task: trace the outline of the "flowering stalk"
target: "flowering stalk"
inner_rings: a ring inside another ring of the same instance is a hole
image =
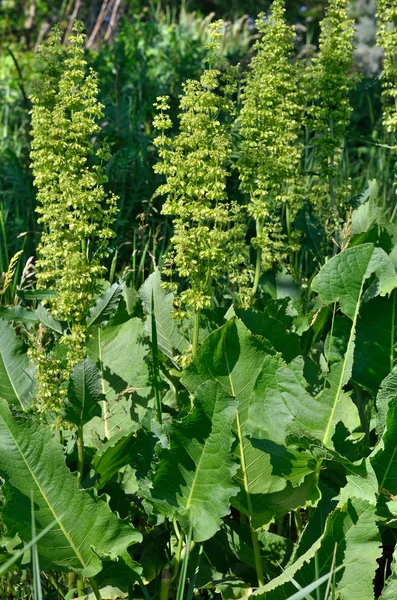
[[[349,184],[336,188],[335,182],[343,138],[350,120],[351,108],[348,94],[354,86],[356,79],[351,74],[353,67],[353,51],[354,21],[348,17],[348,0],[329,0],[325,17],[322,22],[319,44],[319,55],[313,59],[308,80],[308,92],[311,103],[308,108],[309,126],[314,133],[313,146],[319,165],[319,183],[313,188],[311,201],[320,220],[330,222],[330,232],[336,236],[340,225],[339,212],[351,194]]]
[[[87,71],[87,64],[84,57],[84,37],[81,23],[76,23],[68,45],[62,45],[59,28],[54,29],[47,44],[40,50],[43,68],[32,97],[32,168],[37,191],[39,222],[44,227],[38,251],[37,270],[38,288],[53,288],[58,294],[48,303],[55,318],[67,323],[67,331],[59,342],[65,347],[66,362],[45,351],[41,344],[31,352],[37,366],[38,393],[37,404],[39,411],[55,410],[59,411],[66,393],[64,382],[74,364],[84,357],[87,332],[85,322],[88,311],[98,290],[98,279],[106,272],[101,262],[107,254],[108,241],[115,235],[111,229],[117,210],[116,197],[105,192],[102,184],[106,181],[102,161],[107,159],[107,152],[102,149],[96,152],[99,163],[90,168],[87,164],[87,157],[93,153],[91,137],[99,131],[97,120],[103,116],[102,106],[97,99],[98,90],[97,75],[91,70]]]
[[[384,52],[384,61],[382,83],[382,94],[385,102],[383,112],[383,124],[387,131],[391,133],[397,133],[397,6],[394,0],[378,0],[378,11],[377,15],[378,21],[378,41]]]
[[[165,176],[165,182],[158,190],[167,197],[161,213],[174,217],[174,234],[172,238],[172,249],[168,256],[168,267],[163,271],[172,278],[175,272],[182,278],[187,278],[187,287],[179,293],[179,285],[173,281],[167,285],[177,294],[176,300],[180,309],[189,309],[196,313],[193,341],[193,353],[197,350],[199,311],[212,305],[213,297],[221,279],[226,277],[240,288],[240,297],[244,300],[250,275],[242,267],[246,260],[245,227],[242,210],[237,204],[228,200],[226,189],[228,170],[232,147],[231,127],[235,111],[234,95],[237,87],[237,69],[232,67],[223,72],[210,66],[204,72],[199,81],[190,80],[185,84],[180,103],[180,131],[172,139],[165,134],[172,124],[167,113],[168,107],[167,98],[159,97],[156,105],[159,112],[153,123],[161,132],[155,141],[160,159],[154,170]],[[213,24],[209,48],[210,64],[219,62],[219,57],[215,54],[218,44],[220,22]]]
[[[238,164],[242,189],[250,196],[249,213],[256,221],[256,237],[251,241],[257,250],[257,257],[253,295],[255,295],[262,270],[267,269],[287,256],[288,252],[297,248],[296,241],[290,230],[290,224],[302,203],[299,169],[303,145],[299,142],[300,121],[303,111],[302,93],[299,89],[297,66],[290,61],[293,48],[294,28],[286,25],[284,0],[274,0],[271,9],[271,16],[267,18],[261,13],[257,21],[257,27],[263,38],[256,43],[255,53],[245,80],[242,95],[242,107],[239,117],[241,125],[241,157]],[[284,231],[280,214],[283,206],[287,214],[288,232]]]

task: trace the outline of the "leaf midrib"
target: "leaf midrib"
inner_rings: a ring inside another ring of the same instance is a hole
[[[21,448],[18,443],[11,430],[8,426],[3,417],[2,419],[3,423],[11,436],[19,453],[38,489],[59,526],[74,552],[76,556],[85,569],[88,565],[84,560],[78,549],[75,545],[73,541],[68,534],[60,519],[60,518],[54,510],[47,496],[41,486],[34,473],[34,472],[25,458]]]

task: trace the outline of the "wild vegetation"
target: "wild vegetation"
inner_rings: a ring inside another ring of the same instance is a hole
[[[37,52],[14,53],[11,31],[7,55],[1,59],[3,78],[0,219],[0,598],[191,600],[195,598],[231,600],[255,596],[268,600],[394,600],[397,596],[397,366],[397,236],[394,176],[397,123],[397,10],[393,0],[377,0],[378,44],[383,53],[381,73],[369,80],[360,70],[355,49],[355,20],[346,0],[329,0],[319,25],[305,30],[306,40],[288,20],[284,0],[275,0],[265,14],[228,23],[182,9],[172,15],[159,9],[119,21],[115,38],[94,50],[82,24],[62,4],[60,24],[44,35]],[[107,36],[103,22],[96,34]]]

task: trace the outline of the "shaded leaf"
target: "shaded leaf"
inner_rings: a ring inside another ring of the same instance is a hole
[[[371,455],[371,461],[379,482],[379,486],[387,490],[390,494],[397,495],[397,446],[396,442],[397,436],[397,398],[393,398],[389,403],[386,422],[386,427],[380,440],[376,448]]]
[[[101,408],[99,403],[104,401],[105,397],[102,391],[99,371],[88,357],[83,360],[74,366],[70,375],[67,399],[65,403],[64,413],[64,418],[68,421],[78,426],[86,425],[93,417],[101,415]]]
[[[26,349],[22,341],[16,335],[12,326],[4,321],[0,320],[0,398],[4,398],[8,403],[16,405],[26,411],[30,407],[34,389],[33,373],[34,369],[32,364],[27,356]]]
[[[394,367],[396,357],[395,346],[397,342],[397,293],[394,289],[390,299],[378,297],[361,306],[359,318],[357,322],[355,357],[352,378],[360,385],[375,395],[382,381]]]
[[[103,325],[107,324],[116,312],[123,292],[123,286],[116,283],[114,283],[107,289],[101,295],[96,301],[94,306],[89,311],[87,319],[87,326],[97,325],[101,324]]]
[[[291,332],[293,325],[293,321],[292,317],[286,314],[289,302],[287,298],[282,300],[271,300],[267,302],[264,311],[261,312],[253,310],[235,310],[236,314],[246,326],[253,334],[262,336],[270,342],[277,351],[281,353],[284,359],[288,362],[300,354],[299,338],[296,334]]]
[[[173,294],[162,289],[160,271],[156,268],[152,274],[148,277],[142,286],[139,291],[139,296],[142,302],[145,313],[148,317],[146,321],[146,330],[151,339],[152,296],[153,296],[154,312],[156,321],[158,348],[173,361],[175,353],[180,354],[189,347],[189,342],[180,332],[178,326],[178,321],[172,318],[172,313],[174,312],[173,301]]]

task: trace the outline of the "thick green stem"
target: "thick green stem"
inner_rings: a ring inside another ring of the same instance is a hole
[[[258,587],[263,587],[265,583],[264,578],[263,568],[258,537],[256,532],[250,525],[251,531],[251,537],[253,546],[255,566],[257,575],[258,583]]]
[[[174,582],[178,576],[181,559],[181,555],[183,546],[184,538],[184,534],[185,533],[181,532],[178,543],[177,550],[175,557],[175,562],[173,574],[171,579],[170,584]]]
[[[76,581],[77,577],[75,573],[73,572],[69,573],[68,574],[68,591],[70,592],[74,589],[76,588]]]
[[[296,529],[298,539],[299,538],[302,532],[302,520],[301,515],[299,507],[298,509],[294,511],[294,518]]]
[[[98,585],[94,578],[89,578],[89,581],[96,599],[98,600],[102,600]]]
[[[173,580],[173,575],[171,570],[168,565],[163,568],[161,580],[160,595],[160,600],[168,600],[170,595],[171,584]]]
[[[83,428],[81,425],[78,427],[77,438],[77,444],[78,464],[77,462],[78,478],[79,484],[82,485],[84,468],[84,445]]]
[[[83,577],[80,575],[78,575],[77,580],[77,591],[78,597],[83,596],[85,595]]]
[[[194,313],[193,335],[192,342],[192,354],[193,358],[195,358],[197,354],[199,335],[199,329],[200,311],[197,309]]]
[[[184,593],[186,580],[187,576],[187,571],[191,546],[191,541],[192,529],[191,526],[186,539],[186,547],[185,554],[183,558],[181,572],[178,584],[177,592],[176,596],[176,600],[183,600]]]

